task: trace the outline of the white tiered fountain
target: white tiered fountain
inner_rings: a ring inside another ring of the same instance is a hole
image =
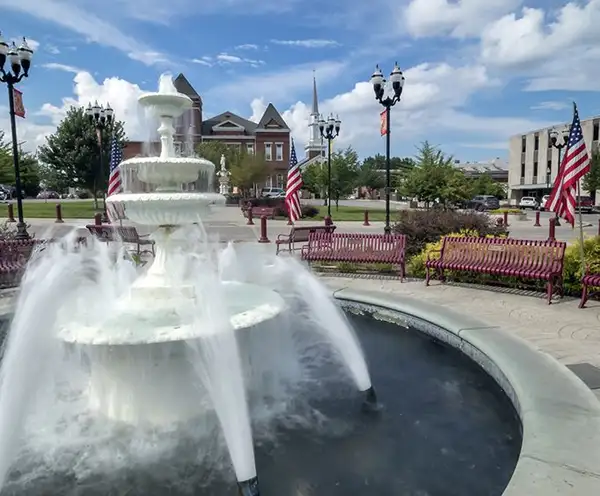
[[[156,257],[146,273],[135,281],[128,296],[122,300],[111,316],[99,325],[82,326],[78,323],[63,327],[59,335],[64,341],[89,347],[91,374],[90,401],[94,409],[113,419],[137,425],[144,422],[158,424],[187,420],[200,414],[194,366],[187,353],[189,343],[196,340],[201,348],[221,332],[231,331],[239,332],[276,317],[285,307],[284,300],[275,291],[259,286],[236,282],[220,282],[226,302],[229,325],[227,330],[213,322],[198,323],[187,309],[194,308],[200,297],[193,281],[182,287],[180,273],[190,250],[186,236],[178,236],[178,227],[196,223],[216,205],[224,202],[224,196],[210,192],[184,192],[181,185],[196,181],[202,173],[210,186],[215,170],[213,163],[203,159],[175,157],[173,143],[173,120],[193,105],[191,99],[177,92],[169,75],[162,75],[158,92],[142,95],[138,103],[154,112],[160,119],[161,153],[159,157],[137,157],[123,162],[122,166],[134,166],[141,181],[157,186],[155,192],[118,194],[107,198],[107,209],[112,220],[126,218],[139,224],[158,226],[152,236],[155,241]],[[231,332],[232,340],[228,343],[229,357],[218,357],[226,362],[230,373],[225,377],[213,377],[217,384],[204,384],[221,424],[242,494],[258,495],[258,488],[252,446],[252,439],[239,354],[235,337]],[[228,395],[240,399],[234,409],[218,399]]]

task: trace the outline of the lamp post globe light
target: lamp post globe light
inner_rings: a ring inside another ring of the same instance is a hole
[[[14,41],[10,47],[6,41],[0,36],[0,81],[7,84],[8,90],[9,107],[12,141],[13,162],[15,174],[15,187],[17,199],[17,207],[18,217],[16,239],[29,239],[29,235],[26,229],[26,225],[24,221],[22,196],[23,196],[19,164],[19,144],[17,139],[16,120],[14,94],[14,85],[20,82],[24,77],[28,77],[32,59],[33,51],[29,46],[25,38],[23,38],[22,43],[17,47]],[[5,69],[7,58],[10,65],[10,69]]]
[[[385,108],[385,116],[386,156],[386,186],[385,190],[386,196],[386,218],[384,231],[387,235],[391,233],[390,220],[390,193],[391,189],[390,182],[391,177],[390,166],[390,110],[400,99],[403,90],[405,79],[403,74],[396,62],[392,71],[389,77],[389,83],[391,83],[392,93],[386,95],[386,81],[378,64],[370,80],[373,86],[376,100]]]
[[[102,135],[103,130],[112,126],[114,112],[109,103],[105,108],[96,101],[93,106],[91,102],[86,109],[86,114],[91,124],[95,127],[99,152],[99,166],[95,173],[96,191],[99,184],[98,177],[106,180],[104,169],[104,155]],[[102,222],[109,222],[106,209],[106,196],[104,192],[103,197]]]
[[[334,118],[332,113],[326,121],[321,115],[318,122],[320,133],[322,138],[327,140],[328,146],[328,180],[327,203],[328,210],[326,223],[330,224],[332,222],[331,215],[331,141],[339,135],[341,124],[340,117]]]
[[[549,131],[549,139],[552,146],[558,150],[558,169],[560,173],[561,162],[562,160],[562,150],[567,146],[569,137],[569,133],[570,131],[568,127],[565,127],[561,133],[554,128]],[[555,214],[555,225],[560,227],[560,223],[558,214]],[[548,176],[548,185],[550,184],[549,175]]]

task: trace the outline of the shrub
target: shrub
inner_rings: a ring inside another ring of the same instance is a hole
[[[16,228],[16,224],[12,224],[7,221],[3,221],[5,222],[0,223],[0,241],[10,240],[15,239],[16,235]],[[25,228],[30,229],[31,226],[27,223]],[[35,234],[30,233],[30,237],[34,238]]]
[[[319,209],[311,205],[301,205],[301,214],[302,218],[312,218],[316,217],[319,213]],[[278,206],[275,210],[275,217],[283,217],[287,218],[288,216],[287,208],[284,206]]]
[[[493,210],[489,211],[490,214],[502,214],[506,212],[510,215],[511,214],[522,214],[523,212],[522,210],[515,208],[500,208]]]
[[[581,261],[581,245],[579,240],[567,247],[565,252],[563,278],[564,276],[564,288],[566,294],[579,295],[581,292],[581,285],[580,281],[582,276]],[[592,273],[600,273],[600,236],[585,239],[583,244],[584,250],[584,258],[587,265]]]
[[[432,210],[428,211],[406,210],[399,212],[395,226],[394,231],[405,235],[407,243],[407,257],[413,256],[423,251],[427,244],[439,242],[440,238],[451,233],[475,232],[482,236],[494,236],[507,235],[506,229],[502,226],[497,225],[496,221],[486,214],[471,212],[464,212]]]

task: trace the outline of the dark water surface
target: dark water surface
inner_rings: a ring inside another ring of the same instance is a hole
[[[277,442],[259,441],[255,447],[262,496],[339,496],[356,495],[391,496],[488,496],[501,495],[514,469],[521,445],[520,425],[510,402],[493,380],[459,352],[436,343],[416,332],[366,316],[350,316],[368,358],[373,383],[385,408],[380,414],[373,416],[360,411],[361,396],[346,384],[323,380],[326,395],[315,395],[310,404],[327,419],[318,429],[305,425],[296,428],[280,427],[275,434]],[[25,483],[11,483],[0,492],[0,496],[233,496],[237,494],[236,484],[198,465],[194,455],[202,446],[182,442],[174,458],[115,472],[76,477],[71,473],[56,473],[38,477]],[[16,480],[28,470],[27,464],[16,464],[10,479]]]

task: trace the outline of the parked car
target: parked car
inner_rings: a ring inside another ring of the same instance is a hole
[[[467,203],[466,208],[477,210],[477,211],[492,210],[499,208],[499,200],[495,196],[489,195],[477,195],[471,200]]]
[[[546,211],[546,205],[550,197],[550,195],[544,195],[540,203],[540,210],[544,211],[545,209]]]
[[[60,196],[57,192],[49,190],[45,190],[38,193],[38,194],[36,198],[39,199],[58,199],[61,197]]]
[[[540,205],[538,201],[535,197],[527,196],[523,197],[522,197],[518,204],[519,208],[524,209],[530,209],[534,210],[538,209]]]
[[[576,208],[582,212],[589,213],[593,212],[592,211],[594,206],[594,202],[590,196],[581,196],[577,197],[577,203]]]
[[[284,198],[285,196],[285,190],[281,188],[271,187],[265,187],[267,188],[262,188],[261,191],[260,195],[261,197],[270,198]]]

